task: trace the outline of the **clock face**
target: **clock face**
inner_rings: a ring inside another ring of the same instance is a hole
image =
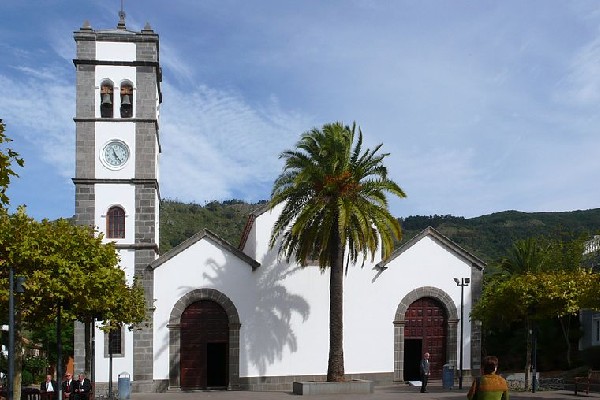
[[[105,145],[102,152],[102,159],[107,167],[114,169],[120,168],[127,162],[130,153],[127,144],[122,141],[118,140],[112,140]]]

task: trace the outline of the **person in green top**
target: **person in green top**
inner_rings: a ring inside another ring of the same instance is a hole
[[[486,356],[483,360],[483,376],[482,376],[474,381],[467,395],[469,400],[509,400],[508,386],[506,380],[499,375],[496,375],[498,364],[498,358],[494,356]]]

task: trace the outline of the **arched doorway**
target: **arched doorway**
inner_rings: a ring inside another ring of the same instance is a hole
[[[429,297],[423,297],[410,304],[405,314],[405,326],[404,330],[405,340],[404,365],[405,365],[404,376],[404,380],[420,380],[419,364],[423,353],[430,352],[430,364],[431,378],[436,379],[441,378],[442,372],[442,368],[446,360],[447,325],[448,319],[444,306],[436,299]]]
[[[228,340],[227,375],[228,389],[235,390],[240,388],[239,368],[240,338],[240,329],[241,325],[238,312],[233,302],[223,293],[217,290],[209,288],[194,289],[181,297],[173,307],[167,327],[169,330],[169,388],[181,388],[181,360],[180,356],[182,352],[181,333],[181,323],[182,315],[190,305],[200,301],[209,301],[217,304],[223,309],[227,316],[228,320]]]
[[[458,318],[457,309],[451,297],[441,289],[429,286],[424,286],[415,289],[405,295],[398,305],[394,318],[394,381],[399,382],[405,381],[412,377],[416,367],[417,375],[420,360],[423,352],[428,350],[424,345],[423,338],[411,333],[411,339],[407,340],[407,325],[410,314],[407,312],[412,304],[424,298],[433,299],[443,311],[446,317],[445,330],[445,340],[442,340],[442,365],[437,373],[441,375],[441,369],[445,363],[456,365],[457,338],[457,328]],[[409,368],[413,368],[412,372],[405,373]]]
[[[180,357],[181,379],[181,388],[185,390],[194,389],[219,388],[226,388],[228,384],[229,323],[227,313],[218,303],[210,300],[200,300],[189,305],[183,312],[181,316],[181,350]]]

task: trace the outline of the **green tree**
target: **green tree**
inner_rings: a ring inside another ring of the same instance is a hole
[[[15,306],[18,311],[15,316],[15,392],[19,394],[22,359],[20,348],[22,341],[21,333],[23,329],[36,330],[55,323],[58,316],[66,323],[79,319],[84,321],[91,315],[101,315],[108,325],[117,323],[134,324],[143,322],[146,310],[143,290],[137,285],[127,286],[124,271],[118,267],[119,260],[113,243],[104,244],[102,236],[90,227],[73,225],[65,219],[53,221],[45,220],[38,222],[26,215],[25,210],[21,206],[15,214],[10,215],[4,210],[0,210],[0,301],[6,302],[8,297],[8,266],[14,268],[15,274],[26,277],[24,293],[16,296]]]
[[[306,266],[308,261],[317,259],[323,271],[329,268],[330,280],[329,352],[327,381],[342,381],[344,377],[343,334],[343,291],[344,259],[355,265],[361,256],[373,259],[377,250],[382,248],[384,259],[392,252],[395,240],[400,240],[401,230],[398,221],[389,213],[386,194],[390,193],[399,197],[405,197],[403,190],[393,181],[389,179],[383,160],[389,153],[378,153],[382,145],[362,151],[362,131],[355,124],[351,127],[338,123],[331,123],[304,133],[296,145],[296,149],[284,151],[280,157],[285,160],[283,171],[275,181],[269,206],[270,210],[283,203],[283,208],[273,228],[270,244],[271,248],[279,245],[279,256],[285,256],[288,262],[293,258],[302,266]]]
[[[528,371],[531,365],[531,339],[530,334],[535,320],[561,318],[576,314],[582,308],[597,308],[597,294],[600,289],[599,276],[588,269],[579,267],[583,248],[580,240],[565,242],[558,240],[528,239],[515,242],[513,248],[501,263],[502,273],[493,276],[486,282],[481,298],[473,308],[472,317],[481,321],[489,329],[507,327],[515,323],[522,323],[527,329],[527,346],[525,371],[527,384],[529,381]],[[564,336],[568,341],[568,333]]]
[[[526,238],[528,239],[516,241],[506,257],[501,260],[501,269],[502,273],[508,276],[519,275],[531,272],[538,272],[544,269],[546,251],[538,239],[532,238]]]
[[[23,159],[19,155],[19,154],[10,148],[3,148],[4,144],[12,141],[12,139],[8,138],[5,133],[5,125],[0,118],[0,194],[0,208],[1,208],[9,204],[9,198],[6,193],[7,190],[10,183],[11,177],[18,177],[18,175],[13,168],[13,163],[16,163],[18,166],[23,167],[24,163]]]

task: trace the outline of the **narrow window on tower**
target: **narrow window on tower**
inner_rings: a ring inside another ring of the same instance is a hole
[[[102,118],[113,118],[113,86],[113,82],[109,80],[105,80],[101,82],[100,95],[100,113]]]
[[[120,94],[121,103],[120,110],[121,118],[131,118],[133,115],[133,84],[129,81],[125,81],[121,83]]]
[[[125,212],[122,207],[116,206],[112,206],[108,211],[106,217],[107,223],[107,227],[106,232],[107,238],[125,238]]]
[[[104,335],[105,340],[104,353],[107,358],[111,356],[124,356],[123,339],[123,330],[121,326],[117,326],[112,329]]]

